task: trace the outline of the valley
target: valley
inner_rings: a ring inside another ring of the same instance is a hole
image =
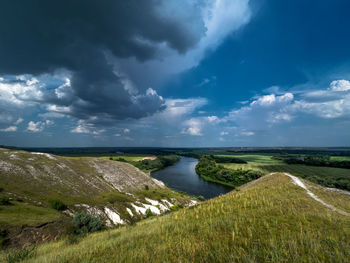
[[[325,178],[330,182],[341,180],[350,181],[350,169],[289,164],[275,158],[286,153],[244,152],[232,153],[225,149],[193,150],[189,152],[177,149],[125,149],[117,153],[107,151],[72,154],[68,152],[55,154],[44,152],[0,148],[1,196],[0,208],[1,244],[6,250],[0,254],[0,260],[6,261],[15,258],[29,262],[162,262],[166,261],[197,262],[243,262],[281,262],[285,261],[304,262],[312,259],[321,262],[329,261],[344,262],[349,257],[350,193],[333,184],[322,186],[311,179]],[[76,222],[87,219],[90,224],[78,229]],[[331,158],[347,161],[346,155]]]

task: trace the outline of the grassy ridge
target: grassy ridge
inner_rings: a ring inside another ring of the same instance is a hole
[[[311,181],[318,184],[328,187],[333,187],[341,189],[350,190],[350,170],[348,169],[337,168],[329,167],[322,167],[291,164],[287,165],[268,165],[260,166],[260,168],[268,172],[287,172],[300,177]]]
[[[76,244],[69,244],[64,240],[39,246],[27,259],[26,262],[202,262],[346,262],[350,256],[350,218],[336,213],[326,208],[306,194],[305,190],[291,183],[290,178],[280,174],[276,174],[263,177],[250,183],[238,192],[233,192],[223,196],[207,201],[192,209],[183,209],[174,213],[140,222],[134,227],[124,227],[120,229],[90,235]],[[335,197],[338,202],[345,202],[344,195],[335,193]]]

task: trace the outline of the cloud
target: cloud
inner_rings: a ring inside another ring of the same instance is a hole
[[[184,134],[186,134],[194,136],[201,136],[203,135],[201,131],[202,124],[201,124],[200,120],[193,118],[191,119],[186,121],[185,124],[185,125],[189,127],[183,129],[181,133]]]
[[[255,133],[250,131],[242,131],[240,134],[244,136],[251,136],[255,135]]]
[[[81,3],[66,0],[50,3],[40,0],[35,5],[26,2],[19,5],[14,1],[8,1],[2,5],[0,14],[0,35],[5,36],[0,43],[0,75],[6,80],[5,76],[24,76],[15,82],[0,85],[0,95],[9,103],[20,105],[39,104],[46,108],[48,116],[67,116],[98,125],[113,125],[117,121],[129,119],[140,119],[165,110],[165,100],[151,87],[157,86],[158,80],[183,71],[198,65],[208,51],[213,50],[232,32],[246,24],[250,19],[249,0],[200,0],[176,1],[156,0],[140,1],[135,0],[125,1],[116,1],[108,0],[101,3],[91,0]],[[19,35],[27,41],[18,41]]]
[[[324,89],[304,90],[294,94],[287,92],[283,94],[279,92],[281,95],[273,94],[263,95],[254,97],[248,106],[244,106],[238,109],[232,110],[224,119],[228,121],[234,122],[243,128],[263,130],[268,129],[279,124],[286,123],[299,120],[307,117],[327,119],[346,118],[350,119],[350,89],[348,89],[350,82],[346,80],[335,80],[330,83],[328,88]]]
[[[347,80],[334,80],[336,81],[332,81],[330,85],[330,90],[335,91],[349,91],[350,89],[350,82]]]
[[[204,78],[201,82],[195,85],[195,87],[198,87],[196,88],[204,86],[210,83],[211,83],[215,84],[216,82],[216,76],[213,76],[209,78]]]
[[[100,135],[100,134],[105,132],[107,130],[103,129],[97,129],[94,124],[92,124],[83,120],[79,120],[77,126],[71,130],[71,133],[85,134]]]
[[[18,118],[16,122],[13,124],[18,125],[24,121],[24,119],[22,118]]]
[[[215,122],[219,120],[220,119],[216,116],[208,116],[207,118],[209,122]]]
[[[45,120],[45,123],[47,126],[54,125],[54,121],[50,120]]]
[[[124,131],[122,132],[126,133],[130,133],[130,129],[126,128],[122,130]]]
[[[45,123],[43,122],[39,122],[41,121],[35,122],[31,121],[28,123],[27,130],[27,131],[34,132],[39,132],[43,131],[45,127]]]
[[[40,121],[36,122],[32,121],[29,122],[27,127],[27,131],[34,132],[40,132],[44,130],[45,128],[45,127],[49,126],[54,125],[54,122],[50,120],[46,120],[44,121]]]
[[[225,131],[223,131],[219,133],[221,134],[219,135],[224,136],[229,134],[229,133]]]
[[[13,132],[17,131],[17,127],[15,126],[9,126],[9,127],[2,129],[0,129],[1,132]]]

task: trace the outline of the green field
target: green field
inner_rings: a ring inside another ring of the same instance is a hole
[[[263,166],[268,165],[281,165],[285,164],[283,162],[278,160],[272,159],[273,155],[271,154],[246,154],[242,155],[218,155],[221,156],[233,156],[237,158],[241,159],[249,163],[245,164],[229,163],[221,164],[228,168],[233,169],[241,169],[245,170],[252,169],[262,171],[264,171]]]
[[[287,176],[279,174],[263,177],[250,183],[237,191],[209,200],[193,208],[186,208],[164,216],[151,218],[140,222],[133,226],[123,227],[119,229],[92,234],[71,244],[66,240],[41,245],[28,255],[24,262],[150,262],[154,263],[161,262],[347,262],[350,256],[350,217],[341,215],[327,208],[307,195],[305,190],[293,184]],[[335,193],[333,197],[338,203],[347,202],[343,195]],[[2,259],[7,258],[3,252]],[[319,191],[327,191],[320,188]]]
[[[350,156],[332,156],[330,157],[331,161],[350,161]]]
[[[274,164],[283,164],[283,162],[281,161],[272,159],[272,157],[275,155],[271,154],[239,154],[241,155],[236,154],[234,155],[219,155],[217,156],[228,157],[235,157],[243,160],[247,162],[252,165]]]
[[[287,172],[296,176],[302,177],[307,179],[313,182],[329,187],[334,187],[347,190],[350,190],[350,169],[327,167],[313,166],[297,164],[287,164],[279,160],[272,159],[273,154],[246,154],[242,155],[233,155],[236,157],[244,160],[248,162],[247,164],[225,163],[224,166],[231,169],[253,169],[261,171],[265,173],[278,172]],[[346,156],[332,156],[332,160],[348,160]]]
[[[11,205],[0,205],[0,227],[5,225],[9,226],[38,225],[43,223],[50,222],[57,220],[62,215],[57,211],[53,209],[45,207],[39,206],[35,206],[27,203],[17,202],[11,202]]]
[[[112,154],[114,155],[103,156],[103,158],[107,158],[110,159],[112,157],[113,160],[118,160],[119,158],[123,158],[125,160],[129,162],[135,162],[143,160],[145,158],[149,157],[156,158],[155,156],[149,155],[131,154]]]

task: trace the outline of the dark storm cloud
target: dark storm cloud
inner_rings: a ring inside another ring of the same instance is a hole
[[[107,61],[106,52],[118,58],[126,58],[133,57],[140,61],[157,58],[157,44],[163,43],[180,53],[184,53],[196,45],[204,31],[204,25],[199,24],[200,30],[192,32],[185,28],[189,21],[169,16],[165,19],[160,12],[160,8],[164,3],[158,0],[142,1],[134,0],[122,1],[108,0],[102,1],[88,0],[82,1],[70,0],[58,1],[36,0],[27,1],[11,0],[3,0],[0,7],[0,75],[14,75],[25,74],[40,75],[46,73],[53,73],[60,68],[68,71],[71,77],[71,87],[64,90],[64,95],[59,97],[51,91],[46,92],[43,97],[47,103],[69,107],[68,114],[80,118],[93,115],[106,115],[113,119],[137,118],[145,116],[162,109],[163,105],[163,99],[153,92],[149,92],[143,95],[135,95],[126,90],[122,77],[114,72],[113,66]],[[147,87],[138,87],[139,91],[144,91]]]

